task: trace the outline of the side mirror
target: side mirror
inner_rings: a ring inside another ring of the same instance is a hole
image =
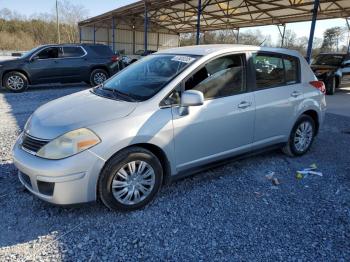
[[[204,96],[202,92],[195,90],[189,90],[184,92],[183,92],[181,96],[181,105],[182,107],[197,106],[203,105],[204,101]]]
[[[198,106],[203,105],[204,101],[204,96],[202,92],[195,90],[187,90],[189,91],[184,91],[181,96],[179,111],[179,114],[182,116],[186,115],[189,113],[189,109],[187,109],[191,106]]]

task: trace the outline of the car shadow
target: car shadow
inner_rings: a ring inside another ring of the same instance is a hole
[[[91,88],[91,86],[86,84],[87,83],[80,82],[82,83],[78,83],[58,84],[49,84],[33,85],[29,85],[27,90],[21,94],[35,92],[46,90],[58,90],[76,88]],[[14,93],[4,88],[0,88],[0,94],[3,93]]]

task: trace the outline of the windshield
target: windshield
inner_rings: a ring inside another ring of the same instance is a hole
[[[151,55],[146,57],[131,65],[107,81],[105,83],[101,89],[111,91],[116,95],[128,97],[135,101],[144,101],[152,97],[157,93],[175,77],[196,60],[199,57],[197,56],[162,54],[158,55]]]
[[[317,56],[313,64],[316,65],[325,65],[336,66],[340,66],[342,62],[343,58],[343,56],[341,55],[334,55],[330,54],[328,55],[321,55]]]

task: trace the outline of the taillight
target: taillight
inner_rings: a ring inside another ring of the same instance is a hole
[[[113,63],[114,62],[118,62],[119,60],[119,56],[115,55],[113,55],[111,59]]]
[[[314,87],[321,91],[322,93],[326,93],[326,90],[325,85],[323,81],[311,81],[310,84]]]

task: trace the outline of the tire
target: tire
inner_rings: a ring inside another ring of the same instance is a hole
[[[154,154],[147,150],[139,147],[135,147],[126,149],[116,155],[109,160],[100,175],[98,183],[98,191],[99,197],[102,201],[110,210],[129,211],[140,209],[152,201],[162,185],[163,175],[163,171],[162,166],[159,160]],[[132,170],[138,171],[132,175]]]
[[[4,80],[4,87],[10,91],[12,92],[19,93],[25,91],[28,87],[28,81],[27,77],[23,74],[19,72],[15,71],[13,71],[6,74],[5,73]]]
[[[336,81],[335,88],[339,88],[341,84],[341,79],[338,75],[338,77],[336,77]]]
[[[91,72],[90,77],[90,85],[93,86],[97,86],[101,84],[109,78],[108,74],[105,70],[101,69],[95,69]]]
[[[326,93],[328,95],[333,95],[335,94],[336,84],[336,79],[337,78],[334,77],[330,78],[327,80]]]
[[[314,120],[309,116],[307,115],[302,115],[296,122],[291,132],[289,139],[287,143],[282,149],[282,150],[286,155],[291,156],[301,156],[305,154],[311,147],[316,133],[315,124]],[[303,124],[305,124],[304,126],[306,131],[302,134],[305,140],[301,140],[302,138],[300,136],[300,132],[302,132]],[[301,147],[302,141],[306,141],[305,142],[304,146],[302,146]],[[296,139],[299,139],[300,143],[297,143]]]

